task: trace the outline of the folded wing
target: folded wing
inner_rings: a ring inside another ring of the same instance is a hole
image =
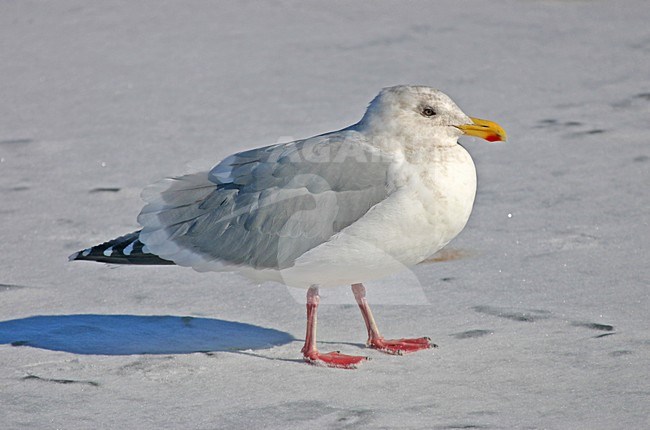
[[[372,207],[388,197],[387,177],[390,160],[386,159],[359,134],[353,131],[341,131],[300,141],[260,148],[231,155],[210,171],[165,180],[145,190],[143,197],[147,203],[137,219],[143,227],[139,238],[154,254],[183,266],[191,266],[198,270],[218,270],[219,266],[245,266],[257,269],[283,269],[291,266],[301,254],[327,241],[334,235],[359,219]]]

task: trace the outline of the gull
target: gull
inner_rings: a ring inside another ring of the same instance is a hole
[[[137,219],[143,229],[70,255],[70,260],[88,260],[117,264],[175,264],[201,271],[236,271],[256,281],[274,281],[307,289],[307,328],[302,354],[308,363],[341,368],[353,368],[368,358],[335,352],[321,353],[316,344],[317,310],[320,302],[319,287],[350,285],[365,322],[368,334],[367,346],[392,354],[402,354],[434,347],[428,337],[386,340],[380,333],[366,298],[365,282],[390,275],[423,261],[448,244],[466,225],[474,203],[477,182],[475,166],[469,154],[458,142],[459,136],[468,135],[491,141],[506,140],[506,132],[495,122],[469,117],[445,94],[431,87],[401,85],[383,89],[370,103],[362,119],[349,127],[310,138],[253,149],[231,155],[210,170],[166,179],[145,189],[142,194],[145,204]]]

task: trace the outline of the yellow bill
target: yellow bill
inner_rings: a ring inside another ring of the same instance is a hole
[[[505,130],[501,126],[494,122],[487,120],[470,117],[473,123],[470,124],[455,126],[463,131],[466,135],[478,137],[490,142],[501,141],[505,141],[507,137]]]

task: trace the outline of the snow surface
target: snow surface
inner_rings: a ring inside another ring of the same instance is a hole
[[[384,428],[441,429],[464,428],[637,429],[650,427],[650,320],[649,315],[650,185],[650,6],[646,0],[608,1],[275,2],[183,2],[146,0],[136,2],[0,1],[0,361],[0,425],[3,429],[168,428],[218,429]],[[365,329],[357,307],[343,298],[323,300],[319,315],[320,348],[367,355],[373,359],[354,371],[314,367],[302,363],[299,352],[304,334],[305,308],[300,295],[278,284],[256,285],[233,274],[201,274],[178,267],[119,267],[66,261],[69,253],[137,229],[140,189],[158,179],[213,164],[234,151],[339,129],[359,120],[367,103],[383,87],[402,83],[432,85],[445,91],[470,115],[496,120],[509,132],[509,143],[493,144],[463,139],[479,170],[479,193],[470,223],[444,255],[405,274],[418,300],[368,292],[380,327],[387,337],[430,335],[440,348],[399,358],[364,349]]]

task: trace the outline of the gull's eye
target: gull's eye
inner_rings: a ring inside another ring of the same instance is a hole
[[[421,114],[426,117],[431,117],[436,115],[436,113],[433,109],[433,108],[427,106],[423,108]]]

